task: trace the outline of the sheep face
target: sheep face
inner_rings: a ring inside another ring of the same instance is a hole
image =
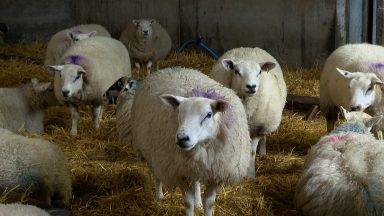
[[[69,32],[68,34],[72,41],[73,42],[74,42],[90,38],[90,37],[94,37],[95,36],[97,32],[96,31],[92,31],[87,33],[77,32],[79,31],[72,31],[74,32]]]
[[[81,92],[83,85],[83,77],[84,77],[86,73],[83,67],[73,64],[64,64],[66,65],[50,66],[50,67],[54,69],[56,73],[58,73],[60,77],[62,89],[62,96],[65,98],[69,98],[75,96],[76,96]]]
[[[375,91],[381,91],[380,86],[384,84],[376,75],[372,73],[354,72],[350,72],[337,68],[337,70],[344,78],[349,79],[349,98],[350,100],[348,109],[352,111],[363,111],[370,106],[374,104],[376,99],[375,96],[376,96]]]
[[[340,108],[342,116],[348,121],[346,122],[364,122],[372,117],[368,114],[364,112],[360,111],[348,111],[341,106]]]
[[[264,71],[268,71],[274,68],[276,64],[272,62],[268,62],[258,63],[257,62],[248,60],[236,61],[232,59],[224,59],[221,63],[226,70],[233,73],[232,78],[232,84],[231,86],[236,92],[239,96],[244,97],[252,96],[257,93],[260,83],[261,73]]]
[[[173,107],[178,113],[178,130],[176,134],[176,144],[183,149],[187,151],[192,149],[198,144],[217,136],[221,114],[223,112],[227,109],[227,102],[220,100],[216,100],[200,97],[194,97],[188,98],[165,94],[160,96],[160,98],[165,104]]]
[[[144,19],[140,20],[133,20],[132,22],[134,25],[136,29],[136,34],[137,38],[142,38],[147,39],[151,38],[153,30],[152,27],[153,23],[155,23],[155,20],[149,19]]]

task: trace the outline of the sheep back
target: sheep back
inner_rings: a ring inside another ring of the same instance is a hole
[[[1,191],[8,190],[16,188],[16,191],[22,193],[28,190],[31,190],[33,198],[50,205],[51,201],[57,205],[68,205],[72,192],[70,175],[66,159],[58,147],[48,141],[41,139],[24,137],[16,134],[8,130],[0,128],[0,147],[1,151],[0,158],[0,187]]]
[[[131,77],[131,66],[128,52],[125,47],[121,42],[111,38],[105,37],[100,37],[96,36],[85,40],[79,41],[67,50],[64,54],[61,61],[62,64],[66,64],[68,59],[75,58],[79,58],[83,60],[75,63],[84,68],[86,72],[83,83],[83,89],[81,102],[85,103],[102,104],[104,99],[103,96],[110,87],[119,79],[123,77]],[[61,93],[62,88],[61,83],[60,74],[56,72],[55,77],[54,86],[57,99],[63,104],[65,100]]]
[[[169,53],[172,47],[172,41],[167,31],[162,27],[160,23],[156,22],[152,24],[153,31],[152,36],[150,41],[144,43],[137,39],[136,34],[136,29],[135,25],[131,22],[122,33],[119,40],[126,46],[128,50],[131,57],[132,61],[136,61],[138,62],[145,63],[149,61],[157,62],[157,61],[165,58]]]
[[[0,215],[5,216],[50,216],[47,212],[35,206],[22,204],[16,203],[12,204],[0,204]]]
[[[135,149],[138,150],[152,168],[154,173],[162,182],[171,187],[188,185],[197,180],[204,182],[229,183],[236,183],[246,176],[250,158],[250,140],[245,112],[240,100],[233,91],[223,86],[196,70],[181,68],[168,68],[152,74],[143,81],[136,92],[132,108],[132,143]],[[178,147],[175,141],[175,137],[178,127],[177,114],[170,108],[163,105],[159,97],[162,94],[172,94],[186,97],[191,96],[191,90],[197,88],[212,89],[229,103],[230,107],[221,119],[229,118],[229,122],[220,124],[219,135],[216,139],[199,144],[189,151],[185,151]]]
[[[81,24],[83,25],[79,25],[66,29],[62,30],[53,35],[48,43],[47,48],[45,62],[45,66],[56,65],[60,63],[61,58],[64,53],[73,43],[72,39],[67,35],[71,32],[87,32],[96,31],[96,35],[98,36],[111,37],[109,32],[102,26],[98,24]]]
[[[339,133],[324,136],[310,149],[306,158],[302,175],[299,180],[296,188],[295,201],[296,207],[301,215],[384,215],[384,175],[382,171],[384,167],[384,147],[381,141],[376,140],[371,134],[350,132],[337,132]]]

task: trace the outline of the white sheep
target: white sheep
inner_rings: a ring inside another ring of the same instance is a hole
[[[161,188],[159,184],[160,181],[171,188],[180,187],[183,192],[186,210],[186,215],[193,215],[195,203],[199,206],[200,199],[199,181],[207,185],[204,195],[204,215],[212,215],[212,210],[217,191],[222,183],[237,183],[247,175],[251,153],[247,120],[244,108],[240,100],[233,91],[216,82],[200,72],[195,70],[182,68],[167,68],[152,74],[142,81],[135,95],[132,107],[131,119],[132,125],[132,143],[134,147],[146,161],[157,179],[157,193]],[[117,128],[123,132],[118,133],[124,136],[124,118],[117,118]],[[119,137],[123,140],[128,137]]]
[[[120,37],[120,41],[122,41],[129,51],[132,63],[134,63],[137,68],[140,69],[140,64],[146,64],[147,70],[147,74],[150,74],[151,68],[153,64],[157,64],[158,61],[165,58],[169,53],[172,47],[172,42],[170,37],[168,33],[156,20],[152,19],[141,19],[139,20],[133,20],[126,28],[122,33]],[[158,70],[158,64],[157,67]]]
[[[368,130],[376,122],[381,120],[382,116],[373,117],[366,125],[358,122],[342,124],[328,135],[322,137],[309,151],[305,161],[303,173],[298,182],[295,195],[295,204],[298,211],[299,215],[317,216],[318,215],[357,215],[361,216],[368,215],[384,215],[384,175],[383,171],[384,167],[384,143],[380,140],[376,140]]]
[[[3,100],[0,104],[0,127],[8,129],[14,132],[21,129],[31,133],[44,133],[44,127],[43,123],[45,110],[48,106],[60,105],[55,96],[50,82],[39,83],[37,79],[32,79],[30,83],[21,85],[20,87],[14,88],[0,88],[0,96]]]
[[[0,128],[0,147],[1,151],[0,158],[0,193],[4,194],[11,193],[17,193],[31,192],[32,198],[44,204],[62,206],[68,205],[72,195],[71,180],[67,162],[64,155],[57,146],[45,140],[37,138],[28,138],[14,133],[6,129]]]
[[[326,61],[320,79],[320,107],[322,112],[325,116],[327,121],[327,132],[331,131],[337,118],[339,110],[338,107],[342,106],[348,110],[357,111],[364,111],[373,116],[384,114],[384,103],[382,90],[384,71],[384,49],[382,46],[367,44],[349,44],[340,47],[331,54]]]
[[[0,216],[50,216],[50,214],[49,214],[45,211],[44,210],[32,205],[28,205],[16,203],[12,203],[14,204],[0,204]]]
[[[93,124],[95,128],[99,128],[99,123],[101,119],[102,111],[102,107],[105,98],[104,95],[109,88],[118,80],[123,77],[131,77],[131,69],[129,55],[126,48],[121,42],[111,38],[105,37],[99,37],[95,36],[86,40],[79,41],[64,53],[61,65],[49,66],[56,71],[55,75],[54,84],[55,95],[61,103],[68,104],[70,108],[72,117],[72,122],[71,135],[77,135],[78,106],[81,104],[89,104],[93,106]]]
[[[82,24],[84,25],[79,25],[66,29],[60,31],[53,35],[48,43],[46,54],[45,62],[45,66],[55,65],[60,63],[62,56],[68,48],[74,44],[77,41],[86,39],[90,37],[97,36],[111,37],[109,32],[102,26],[98,24]]]
[[[219,60],[219,62],[213,66],[210,77],[227,87],[233,89],[239,96],[243,98],[243,102],[248,117],[248,121],[250,128],[252,151],[251,167],[255,167],[255,154],[259,143],[259,153],[266,154],[266,135],[272,132],[276,131],[281,122],[282,114],[286,101],[287,91],[281,68],[275,58],[265,51],[259,48],[235,48],[224,53]],[[250,169],[249,177],[255,177],[255,169]]]

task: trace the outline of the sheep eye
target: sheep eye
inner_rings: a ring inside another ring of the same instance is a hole
[[[74,81],[77,81],[80,77],[82,75],[78,74],[75,79]]]
[[[240,72],[238,70],[234,70],[235,74],[239,75],[240,76],[241,76]]]
[[[212,113],[210,111],[206,116],[205,118],[211,118],[212,117]]]
[[[366,94],[368,94],[373,90],[373,86],[375,85],[371,84],[368,88],[366,92]]]

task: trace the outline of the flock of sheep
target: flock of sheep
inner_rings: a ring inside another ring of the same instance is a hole
[[[163,199],[163,184],[169,188],[181,187],[185,204],[186,215],[194,215],[194,208],[204,207],[204,215],[212,215],[216,196],[222,184],[240,183],[245,177],[256,178],[255,153],[266,154],[266,136],[278,129],[286,101],[287,91],[282,69],[274,57],[261,48],[235,48],[223,54],[208,76],[197,70],[179,67],[158,69],[158,61],[165,58],[171,50],[172,42],[166,30],[154,19],[132,20],[118,41],[113,39],[105,28],[96,24],[79,25],[59,32],[52,36],[47,48],[45,63],[48,72],[54,75],[53,87],[50,83],[40,83],[36,79],[17,88],[0,88],[0,94],[3,98],[0,108],[0,140],[1,158],[0,187],[3,192],[17,194],[29,191],[38,204],[58,206],[67,206],[72,198],[71,178],[65,156],[56,145],[42,139],[25,137],[14,132],[21,130],[31,133],[43,133],[44,110],[49,106],[65,105],[70,108],[72,123],[70,134],[77,137],[78,106],[86,104],[92,106],[94,127],[99,129],[103,106],[107,102],[108,90],[118,81],[120,88],[116,108],[116,126],[120,143],[131,145],[148,166],[155,178],[155,197]],[[374,137],[370,132],[373,127],[380,139],[384,111],[382,86],[384,77],[384,47],[366,44],[342,45],[326,61],[321,77],[320,94],[321,110],[327,120],[328,135],[323,136],[308,152],[302,176],[297,185],[295,204],[299,213],[305,215],[384,215],[384,175],[382,171],[384,155],[383,141]],[[0,212],[9,212],[13,215],[23,215],[41,211],[31,206],[1,204]],[[132,85],[131,74],[131,62],[138,68],[146,66],[148,76],[137,86]],[[340,108],[348,122],[334,129]],[[204,198],[201,198],[200,182],[205,185]],[[157,65],[157,72],[151,73],[152,65]]]

